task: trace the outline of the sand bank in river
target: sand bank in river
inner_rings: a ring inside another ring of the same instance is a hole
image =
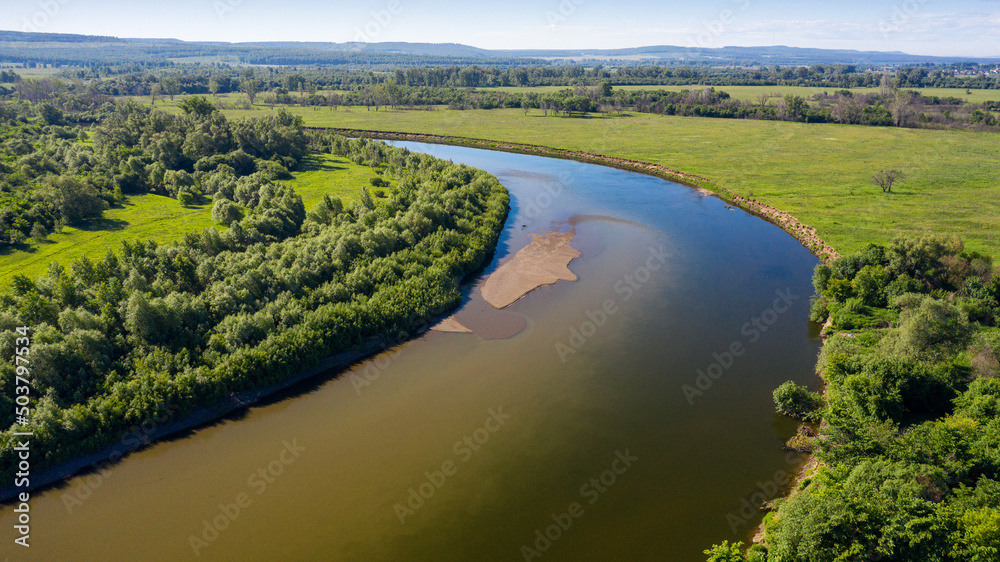
[[[522,249],[493,273],[482,286],[481,293],[485,300],[495,308],[501,309],[515,302],[530,292],[540,287],[553,284],[561,280],[574,281],[578,278],[568,267],[570,262],[581,255],[579,251],[569,245],[575,234],[574,232],[562,233],[544,231],[544,235],[532,234],[532,243]]]
[[[472,331],[461,323],[453,316],[449,316],[430,328],[430,330],[442,332],[455,333],[472,333]]]

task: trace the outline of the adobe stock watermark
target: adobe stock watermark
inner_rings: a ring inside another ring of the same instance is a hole
[[[528,199],[524,206],[524,212],[528,219],[533,219],[539,217],[543,211],[549,208],[563,193],[565,189],[571,182],[571,176],[568,172],[564,171],[557,176],[558,180],[554,186],[544,182],[543,189]]]
[[[716,19],[708,21],[704,21],[702,29],[695,35],[689,35],[686,39],[686,47],[689,49],[700,48],[714,48],[718,39],[724,34],[728,27],[736,21],[738,13],[747,10],[751,5],[751,0],[731,0],[732,8],[726,8],[721,11]]]
[[[38,0],[36,4],[37,10],[29,17],[23,18],[22,32],[38,32],[48,26],[50,22],[61,14],[64,7],[69,4],[72,0]]]
[[[389,343],[385,344],[374,358],[368,360],[366,365],[360,375],[356,372],[352,373],[350,377],[350,381],[357,395],[360,396],[362,392],[365,388],[369,387],[383,375],[390,367],[400,354],[406,340],[400,339]],[[386,353],[385,350],[395,346],[399,347],[392,353]]]
[[[72,490],[64,492],[61,497],[64,506],[69,514],[73,513],[76,508],[80,506],[92,496],[94,492],[104,484],[110,476],[110,468],[122,458],[125,454],[151,442],[151,435],[163,424],[172,420],[174,413],[179,409],[176,405],[167,403],[165,411],[151,420],[147,420],[140,425],[133,425],[113,449],[109,458],[94,465],[91,473],[79,478],[79,482]]]
[[[532,538],[529,542],[521,546],[520,553],[526,562],[541,557],[551,549],[552,545],[566,534],[578,519],[582,518],[586,512],[582,501],[574,501],[568,505],[564,512],[552,513],[550,517],[551,523],[546,520],[547,525],[543,528],[536,529]],[[616,450],[610,467],[582,484],[579,490],[579,494],[586,504],[593,505],[617,483],[620,476],[625,474],[639,458],[630,454],[627,448],[623,451]]]
[[[682,384],[682,391],[689,404],[693,406],[695,397],[703,396],[723,374],[735,364],[736,360],[745,354],[748,345],[753,345],[762,338],[763,334],[776,324],[780,316],[787,312],[800,297],[792,293],[790,288],[776,291],[776,297],[771,307],[749,320],[741,326],[740,332],[744,339],[735,340],[721,352],[712,353],[713,362],[704,369],[697,369],[694,385]]]
[[[598,307],[592,310],[588,309],[584,314],[586,318],[577,326],[569,327],[569,336],[565,343],[561,340],[555,344],[555,350],[562,363],[566,363],[569,356],[575,354],[605,325],[609,318],[617,313],[620,309],[619,302],[628,302],[652,278],[654,273],[662,268],[666,260],[666,250],[662,247],[649,247],[648,256],[644,265],[636,267],[631,273],[627,274],[620,280],[616,282],[613,288],[617,298],[608,298]]]
[[[738,534],[741,528],[749,523],[759,512],[767,507],[768,502],[780,496],[787,486],[791,483],[794,476],[794,471],[790,472],[783,470],[777,470],[771,479],[765,482],[758,482],[754,490],[749,494],[740,499],[740,509],[735,512],[730,512],[725,516],[733,534]],[[785,455],[785,462],[790,468],[808,460],[808,455],[800,453],[790,452]]]
[[[213,0],[212,4],[217,16],[220,20],[225,19],[226,16],[244,3],[244,0]]]
[[[894,4],[892,8],[892,15],[887,19],[879,23],[878,28],[884,39],[888,39],[892,33],[901,31],[920,11],[923,6],[929,0],[906,0],[900,4]]]
[[[403,10],[403,6],[399,0],[390,0],[384,8],[370,13],[370,20],[362,27],[357,27],[354,40],[357,43],[366,43],[371,42],[381,34],[391,23],[395,16],[399,15]],[[355,45],[352,50],[359,51],[360,45]]]
[[[554,9],[546,10],[545,15],[549,27],[555,27],[559,24],[566,22],[571,16],[575,14],[579,7],[584,4],[585,0],[561,0]]]
[[[201,552],[219,538],[220,534],[239,518],[242,513],[253,504],[254,497],[247,491],[242,491],[235,496],[233,501],[227,504],[219,504],[217,514],[208,519],[202,521],[201,533],[189,535],[188,540],[195,556],[200,556]],[[297,440],[293,439],[291,443],[283,441],[282,448],[275,459],[263,467],[259,468],[248,476],[246,480],[246,487],[254,490],[256,497],[264,494],[268,489],[285,471],[286,467],[294,463],[306,448],[297,444]]]
[[[393,509],[400,521],[401,525],[405,523],[408,517],[412,517],[447,483],[448,479],[454,477],[460,467],[471,460],[475,454],[489,441],[492,435],[504,427],[505,423],[510,419],[511,415],[503,412],[501,407],[488,409],[488,415],[483,424],[454,443],[452,450],[455,458],[450,458],[441,463],[440,467],[424,473],[424,481],[413,487],[409,488],[407,498],[402,502],[394,504]]]

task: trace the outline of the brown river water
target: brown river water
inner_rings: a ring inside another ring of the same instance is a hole
[[[801,459],[782,451],[782,443],[794,433],[795,424],[774,414],[771,392],[788,378],[816,387],[817,328],[807,321],[811,270],[819,261],[779,228],[684,186],[629,172],[562,160],[415,143],[397,143],[491,171],[512,191],[512,210],[493,263],[469,285],[458,318],[481,334],[428,333],[345,370],[327,373],[209,425],[151,445],[102,470],[85,473],[33,494],[31,548],[26,550],[5,539],[0,551],[12,560],[200,560],[471,561],[704,560],[703,549],[723,540],[747,540],[763,515],[754,505],[775,496]],[[498,313],[482,300],[478,287],[498,264],[529,243],[533,232],[576,230],[572,245],[582,253],[569,267],[580,278],[541,288]],[[11,505],[4,505],[0,525],[8,538],[14,521]]]

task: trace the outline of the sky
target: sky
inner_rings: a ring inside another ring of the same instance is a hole
[[[376,42],[393,41],[459,43],[493,49],[586,49],[668,45],[699,47],[788,45],[786,46],[908,52],[922,55],[1000,57],[1000,0],[856,0],[813,2],[785,0],[707,0],[703,1],[601,0],[503,0],[484,3],[452,0],[283,0],[170,0],[154,2],[130,0],[1,0],[0,29],[208,41],[359,41]]]

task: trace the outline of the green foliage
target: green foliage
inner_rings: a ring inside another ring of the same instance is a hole
[[[899,322],[897,350],[901,355],[934,360],[941,360],[965,349],[971,342],[975,329],[969,322],[966,314],[952,304],[925,296],[917,307],[906,309],[901,313]]]
[[[822,351],[819,366],[827,385],[826,408],[812,411],[822,414],[816,454],[825,465],[809,484],[781,504],[766,525],[767,561],[827,561],[831,560],[938,561],[995,560],[1000,549],[1000,439],[1000,378],[979,378],[1000,370],[991,346],[995,339],[990,331],[979,332],[968,316],[993,318],[991,288],[996,278],[989,260],[965,251],[960,241],[942,237],[922,236],[896,239],[886,248],[870,246],[857,254],[841,258],[815,275],[820,302],[828,301],[835,329],[861,329],[859,333],[831,335]],[[810,395],[807,390],[787,382],[774,392],[779,412],[795,415],[809,410]]]
[[[303,200],[290,186],[274,183],[259,174],[217,182],[217,207],[232,221],[226,233],[213,229],[187,234],[179,244],[161,246],[152,242],[128,241],[99,259],[83,256],[66,269],[56,266],[38,282],[15,276],[12,293],[0,298],[0,322],[36,326],[33,350],[33,440],[40,454],[32,462],[38,469],[103,448],[119,439],[134,424],[161,416],[171,404],[181,406],[173,415],[182,416],[192,408],[209,405],[231,393],[272,384],[318,364],[325,357],[380,338],[406,334],[460,302],[459,282],[492,253],[507,214],[508,197],[502,186],[487,173],[380,144],[321,135],[316,147],[390,167],[405,188],[363,210],[356,205],[346,211],[339,199],[325,198],[307,227]],[[13,437],[9,430],[0,433],[0,471],[6,479],[14,473]],[[13,408],[0,412],[0,427],[12,426]],[[0,335],[0,351],[11,347],[9,339]],[[244,209],[242,219],[230,211]],[[223,197],[229,187],[234,201]]]
[[[780,414],[803,420],[811,420],[817,418],[822,407],[822,399],[820,395],[809,391],[806,387],[798,385],[792,381],[787,381],[774,390],[773,397],[776,407],[776,411]]]
[[[854,278],[852,284],[854,292],[862,301],[865,305],[875,307],[885,307],[887,303],[887,296],[886,292],[890,279],[889,274],[884,267],[877,265],[865,265],[857,274]]]
[[[705,562],[746,562],[746,558],[742,552],[743,542],[738,542],[731,544],[727,541],[723,541],[723,544],[715,545],[703,552],[708,556]]]
[[[186,114],[194,114],[203,117],[209,115],[216,110],[215,106],[208,99],[203,96],[191,96],[181,101],[178,105]]]
[[[832,279],[828,282],[825,294],[834,301],[843,303],[845,302],[854,296],[854,287],[849,279],[838,278],[836,279]]]
[[[241,208],[231,200],[220,198],[213,204],[212,215],[213,220],[225,226],[229,226],[234,222],[241,220],[244,216]]]
[[[179,203],[184,207],[189,207],[194,203],[195,197],[190,191],[186,190],[182,190],[177,193],[177,198]]]

